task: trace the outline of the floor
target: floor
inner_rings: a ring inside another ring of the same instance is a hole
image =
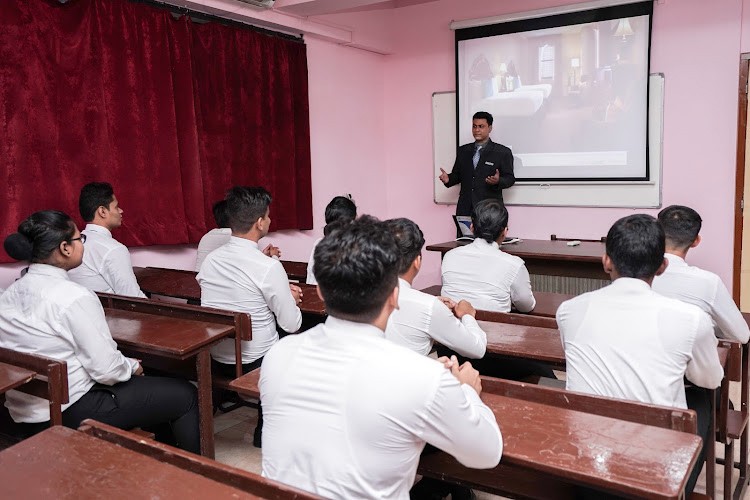
[[[229,465],[252,472],[260,474],[261,470],[261,450],[252,446],[252,438],[257,419],[257,411],[250,408],[241,408],[225,414],[217,414],[215,421],[216,460]],[[723,494],[723,469],[717,465],[716,474],[716,498],[721,498]],[[733,384],[731,391],[731,397],[737,407],[739,402],[739,384]],[[705,493],[705,470],[697,483],[695,491]],[[482,492],[477,492],[477,499],[484,500],[504,498]],[[723,446],[717,445],[716,452],[718,457],[723,456]],[[739,444],[736,444],[735,459],[739,458]],[[750,500],[750,493],[745,497]],[[737,471],[735,469],[735,480]]]

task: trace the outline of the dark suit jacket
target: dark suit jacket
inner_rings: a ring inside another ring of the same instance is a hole
[[[513,155],[509,148],[490,140],[481,151],[479,161],[475,171],[472,160],[474,153],[474,143],[466,144],[459,147],[454,165],[445,186],[449,187],[461,183],[461,188],[455,215],[471,215],[474,206],[483,199],[494,198],[503,203],[502,189],[512,186],[515,182],[513,167]],[[485,183],[485,177],[494,175],[495,170],[499,170],[500,176],[499,184],[492,185]]]

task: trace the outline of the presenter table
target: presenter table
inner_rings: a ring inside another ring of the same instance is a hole
[[[568,247],[565,241],[539,240],[529,239],[501,246],[503,252],[523,258],[531,277],[533,291],[537,291],[578,294],[597,289],[607,285],[610,280],[609,275],[604,271],[601,260],[605,250],[604,242],[581,242],[579,246]],[[427,246],[426,250],[440,252],[443,257],[450,250],[471,243],[463,241],[451,241]]]

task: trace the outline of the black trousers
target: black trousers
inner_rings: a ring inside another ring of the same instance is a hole
[[[212,360],[212,372],[227,377],[236,378],[236,368],[234,364],[230,365]],[[263,419],[262,406],[258,405],[258,419],[254,434],[253,443],[255,447],[261,447],[261,440]],[[260,367],[264,358],[262,357],[250,363],[242,364],[242,373],[245,374]],[[214,405],[219,404],[226,398],[222,395],[214,395]]]
[[[133,376],[130,380],[110,386],[98,384],[93,387],[82,397],[62,413],[63,426],[76,429],[84,419],[93,419],[126,430],[139,427],[154,433],[157,440],[174,445],[184,450],[199,454],[200,450],[199,421],[197,392],[194,386],[185,380],[164,377],[142,376]],[[41,431],[49,426],[49,422],[35,424],[18,424],[24,434],[28,436]]]

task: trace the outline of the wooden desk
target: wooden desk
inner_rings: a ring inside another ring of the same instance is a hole
[[[140,288],[148,295],[154,294],[183,299],[192,304],[200,304],[201,294],[200,286],[195,278],[197,273],[193,271],[179,270],[160,268],[147,268],[133,267]],[[325,308],[323,302],[317,295],[314,285],[307,285],[303,283],[296,284],[303,289],[303,298],[300,309],[303,313],[318,316],[325,315]]]
[[[146,366],[152,365],[162,368],[161,360],[184,361],[194,359],[197,382],[200,423],[201,454],[213,458],[214,448],[211,365],[210,347],[234,333],[234,326],[144,313],[118,309],[104,308],[106,319],[113,338],[124,352],[142,360]]]
[[[307,276],[307,262],[302,262],[280,260],[286,272],[289,279],[297,281],[300,283],[305,283]]]
[[[299,498],[313,498],[301,492],[237,469],[216,464],[214,477],[196,470],[197,465],[189,461],[188,454],[176,454],[164,445],[153,446],[160,454],[148,455],[88,434],[58,426],[44,431],[0,453],[0,498],[156,498],[167,499],[202,498],[250,499],[259,498],[282,498],[286,495],[295,495]],[[273,485],[279,492],[275,495],[266,493],[261,496],[262,486],[254,487],[255,483]],[[184,465],[175,460],[169,460],[168,454],[182,458]],[[198,464],[210,462],[198,457]],[[142,442],[141,446],[150,446]]]
[[[533,293],[536,300],[535,308],[530,313],[518,313],[533,316],[537,316],[555,318],[557,310],[562,303],[575,297],[575,295],[552,292],[534,291]],[[442,285],[434,285],[423,289],[421,291],[438,297],[441,293]]]
[[[240,395],[256,399],[260,399],[259,384],[260,368],[251,371],[236,379],[229,384],[230,389],[235,391]]]
[[[0,394],[4,394],[6,392],[29,382],[36,377],[36,372],[15,366],[0,362]]]
[[[484,321],[477,322],[487,336],[487,343],[486,356],[495,356],[520,358],[550,363],[561,366],[565,366],[565,355],[561,340],[559,331],[555,329]]]
[[[593,280],[600,280],[571,292],[576,294],[605,286],[601,281],[609,282],[610,277],[603,269],[601,259],[605,251],[605,243],[595,242],[583,242],[579,245],[574,247],[567,246],[565,241],[537,240],[531,239],[501,246],[504,252],[521,257],[524,261],[529,272],[532,276],[533,290],[571,293],[566,290],[546,288],[535,280],[533,275],[542,276],[549,276]],[[425,248],[430,251],[437,251],[443,255],[448,251],[468,243],[462,242],[449,241],[444,243],[429,245]]]

